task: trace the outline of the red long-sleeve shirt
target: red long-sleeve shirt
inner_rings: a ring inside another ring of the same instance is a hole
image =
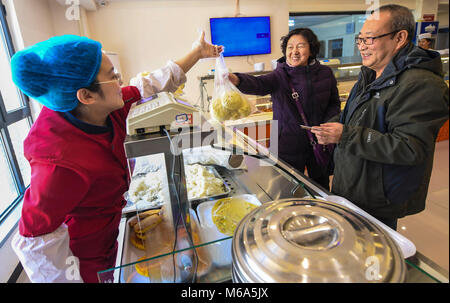
[[[44,107],[24,142],[24,153],[31,166],[31,183],[25,193],[19,231],[22,236],[34,237],[53,232],[63,223],[67,224],[70,237],[70,248],[75,256],[79,258],[81,276],[85,282],[97,282],[97,272],[114,266],[117,249],[116,241],[122,208],[126,202],[123,197],[124,192],[128,190],[129,176],[123,143],[126,135],[126,118],[131,104],[141,98],[139,91],[136,87],[129,86],[122,89],[123,99],[128,101],[123,108],[110,114],[111,131],[105,133],[93,134],[87,133],[73,125],[65,118],[63,113],[56,112]]]

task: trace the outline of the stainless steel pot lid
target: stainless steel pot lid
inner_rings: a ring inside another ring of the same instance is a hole
[[[404,280],[406,269],[401,251],[387,233],[367,219],[347,208],[335,203],[312,199],[284,199],[261,205],[246,216],[237,226],[233,239],[232,251],[233,257],[233,269],[241,282],[400,282]]]

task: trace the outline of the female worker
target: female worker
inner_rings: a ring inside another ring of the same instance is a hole
[[[130,185],[124,146],[126,118],[132,103],[141,99],[141,94],[153,92],[174,91],[186,80],[185,73],[201,58],[218,56],[222,48],[205,42],[203,33],[194,48],[183,58],[175,62],[169,61],[166,66],[146,76],[133,81],[137,86],[121,87],[121,80],[107,56],[103,53],[99,42],[83,37],[68,35],[51,38],[16,53],[11,60],[13,81],[23,92],[43,104],[43,108],[24,142],[24,153],[31,166],[31,183],[25,193],[18,233],[14,237],[12,245],[31,281],[36,282],[98,282],[97,272],[115,266],[118,229],[122,207],[126,204],[123,195]],[[79,260],[79,276],[74,268],[74,260]]]
[[[419,42],[418,41],[418,46],[424,49],[428,50],[432,50],[431,45],[432,47],[432,37],[430,33],[422,33],[424,34],[420,34],[418,38]]]
[[[229,75],[230,81],[244,93],[249,94],[262,95],[271,94],[273,110],[273,120],[278,120],[278,154],[280,158],[288,163],[300,172],[304,172],[306,166],[309,176],[327,189],[329,189],[329,170],[319,166],[316,160],[306,130],[301,129],[300,124],[306,124],[301,117],[301,112],[296,101],[292,97],[292,87],[299,94],[301,106],[308,120],[309,126],[318,125],[327,121],[340,112],[340,102],[338,94],[337,83],[332,71],[329,67],[321,65],[316,58],[319,52],[320,44],[316,36],[309,28],[299,28],[291,31],[281,39],[281,47],[284,57],[279,59],[277,67],[273,72],[256,77],[248,74],[237,73]]]

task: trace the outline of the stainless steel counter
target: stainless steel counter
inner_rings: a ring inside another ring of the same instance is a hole
[[[331,194],[301,173],[293,169],[282,161],[271,157],[262,159],[258,156],[244,155],[245,169],[227,169],[223,167],[216,167],[218,172],[231,188],[230,196],[246,194],[252,194],[262,203],[285,198],[299,197],[326,197]],[[125,141],[125,149],[128,158],[132,158],[157,153],[164,153],[167,170],[173,222],[178,222],[174,231],[179,236],[178,241],[182,241],[185,234],[183,225],[180,220],[191,222],[189,212],[190,204],[187,197],[183,160],[182,153],[177,153],[181,147],[168,140],[167,136],[159,135],[129,138]],[[406,260],[407,268],[406,282],[448,282],[448,273],[418,252]],[[115,273],[115,282],[124,282],[128,279],[122,279],[125,267],[128,271],[136,272],[135,267],[139,260],[123,260],[124,251],[130,248],[129,240],[125,237],[127,226],[125,217],[121,224],[121,232],[119,238],[120,248],[117,261],[117,267],[99,273],[100,278],[110,276],[111,271]],[[213,263],[206,274],[199,276],[188,275],[185,281],[208,282],[218,282],[231,281],[231,264],[224,266],[217,266]],[[212,132],[202,132],[200,141],[191,140],[191,147],[201,146],[207,138],[211,138],[216,135]],[[231,242],[231,237],[207,243],[195,244],[196,249],[213,245],[227,241]],[[171,258],[172,253],[179,253],[180,251],[165,253],[164,258]],[[191,227],[188,223],[187,230],[191,233]],[[182,136],[191,136],[191,132]],[[190,248],[184,249],[184,251],[193,250]],[[179,189],[179,196],[175,194]],[[151,257],[159,258],[156,256],[146,256]]]

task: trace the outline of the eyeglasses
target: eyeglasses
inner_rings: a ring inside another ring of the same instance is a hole
[[[398,32],[400,30],[395,30],[397,31],[392,31],[392,32],[377,36],[373,37],[367,37],[363,38],[357,37],[355,38],[355,42],[358,46],[359,45],[362,43],[365,45],[373,45],[375,39],[378,39],[387,36],[391,34],[394,34]]]
[[[119,82],[119,85],[122,85],[123,81],[122,83],[122,78],[120,73],[115,73],[113,77],[114,77],[114,80],[105,81],[99,82],[96,83],[99,84],[103,84],[115,82]]]

